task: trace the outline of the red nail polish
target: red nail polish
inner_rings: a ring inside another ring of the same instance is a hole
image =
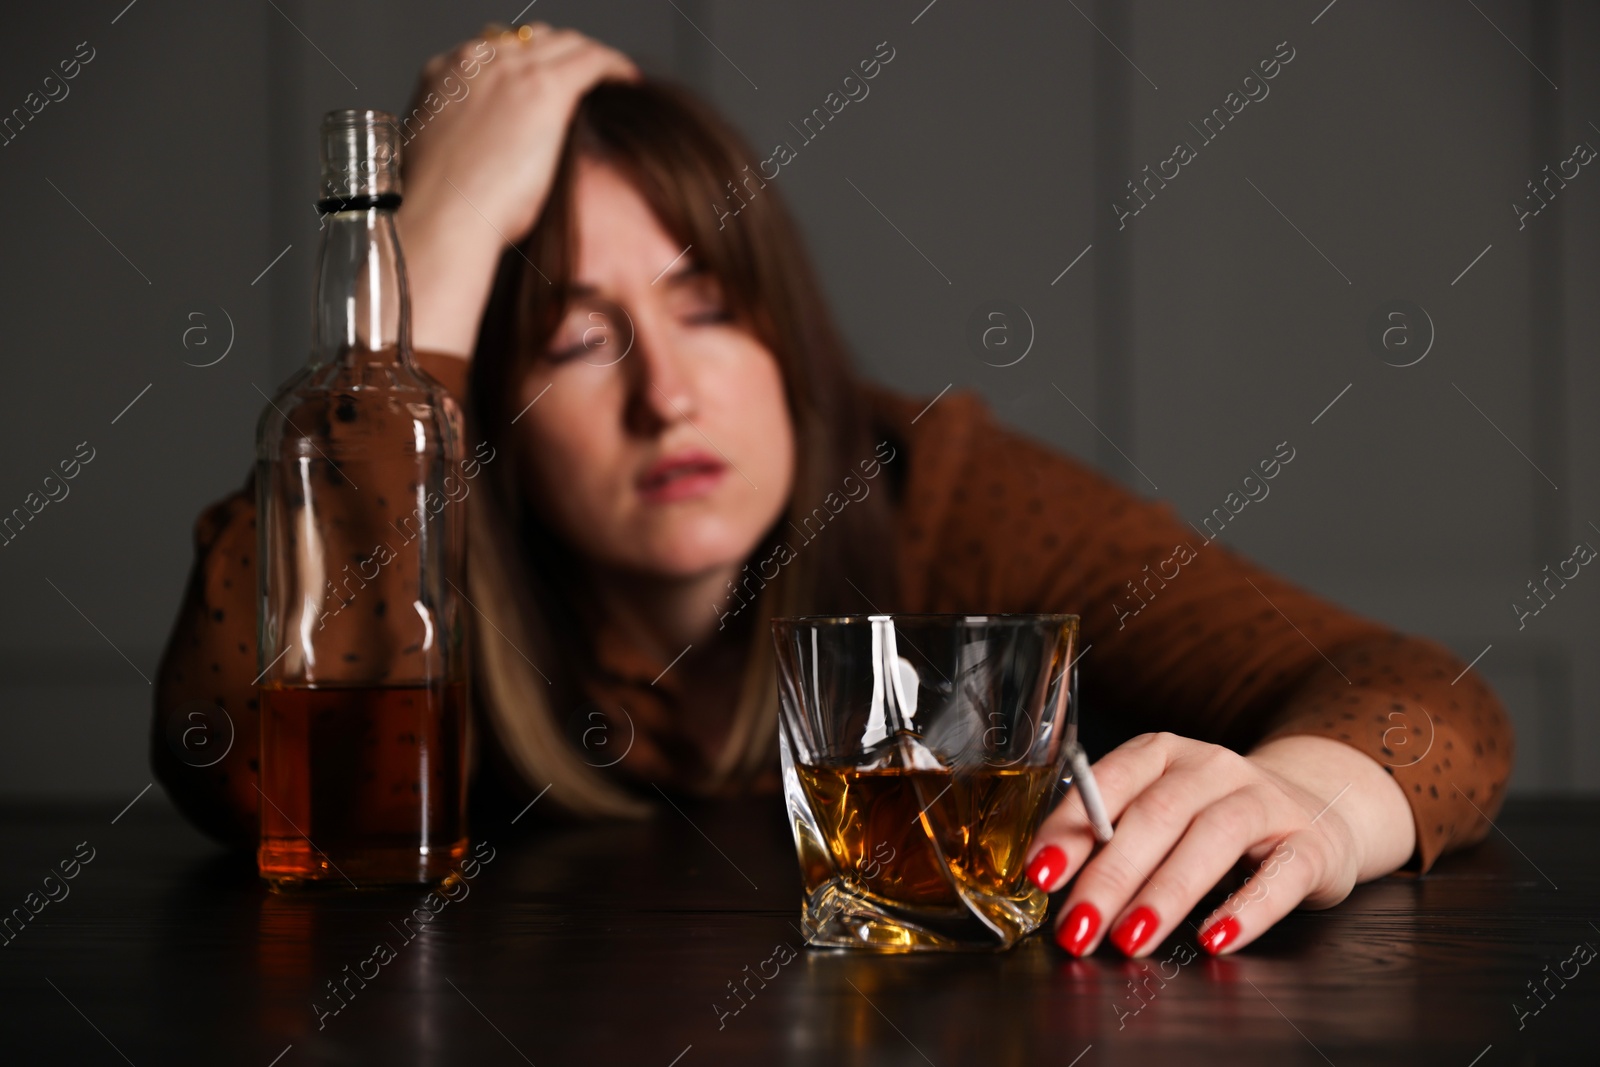
[[[1056,939],[1059,946],[1075,957],[1082,957],[1085,948],[1099,930],[1101,923],[1101,914],[1095,906],[1087,902],[1079,902],[1069,912],[1056,931]]]
[[[1156,930],[1159,921],[1155,912],[1147,906],[1140,906],[1118,925],[1110,935],[1112,942],[1126,955],[1131,957],[1146,943]]]
[[[1048,891],[1050,883],[1067,869],[1067,857],[1063,850],[1053,845],[1049,845],[1040,850],[1028,867],[1026,873],[1028,878],[1042,890]]]
[[[1234,940],[1240,932],[1240,926],[1235,916],[1229,915],[1217,921],[1199,935],[1200,945],[1209,953],[1213,955],[1219,954],[1225,946]]]

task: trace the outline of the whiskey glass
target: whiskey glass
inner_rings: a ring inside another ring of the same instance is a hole
[[[1025,857],[1059,785],[1069,783],[1068,752],[1077,734],[1076,668],[1078,615],[878,615],[778,618],[771,624],[777,652],[783,785],[803,877],[802,923],[808,945],[897,951],[1007,949],[1040,926],[1048,898],[1025,877]]]

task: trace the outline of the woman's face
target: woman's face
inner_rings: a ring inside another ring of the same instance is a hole
[[[786,507],[794,476],[794,439],[780,368],[772,352],[727,314],[715,279],[661,227],[645,201],[615,169],[582,159],[574,187],[577,241],[573,299],[546,352],[535,357],[514,404],[536,508],[565,541],[596,566],[668,579],[694,579],[738,568]]]

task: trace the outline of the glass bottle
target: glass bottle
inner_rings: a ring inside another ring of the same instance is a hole
[[[315,884],[355,886],[432,882],[445,877],[465,853],[467,662],[459,589],[465,585],[465,493],[460,493],[464,424],[461,408],[442,385],[417,367],[411,350],[408,292],[393,216],[400,202],[399,129],[391,115],[370,109],[328,112],[321,125],[323,234],[315,288],[313,347],[307,364],[287,380],[263,411],[257,426],[258,607],[261,827],[257,869],[273,888]]]

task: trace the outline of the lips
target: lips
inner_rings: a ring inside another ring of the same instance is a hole
[[[709,493],[725,476],[728,465],[719,458],[701,451],[683,451],[663,458],[652,465],[639,477],[636,484],[641,495],[649,502],[663,503],[693,498]]]

